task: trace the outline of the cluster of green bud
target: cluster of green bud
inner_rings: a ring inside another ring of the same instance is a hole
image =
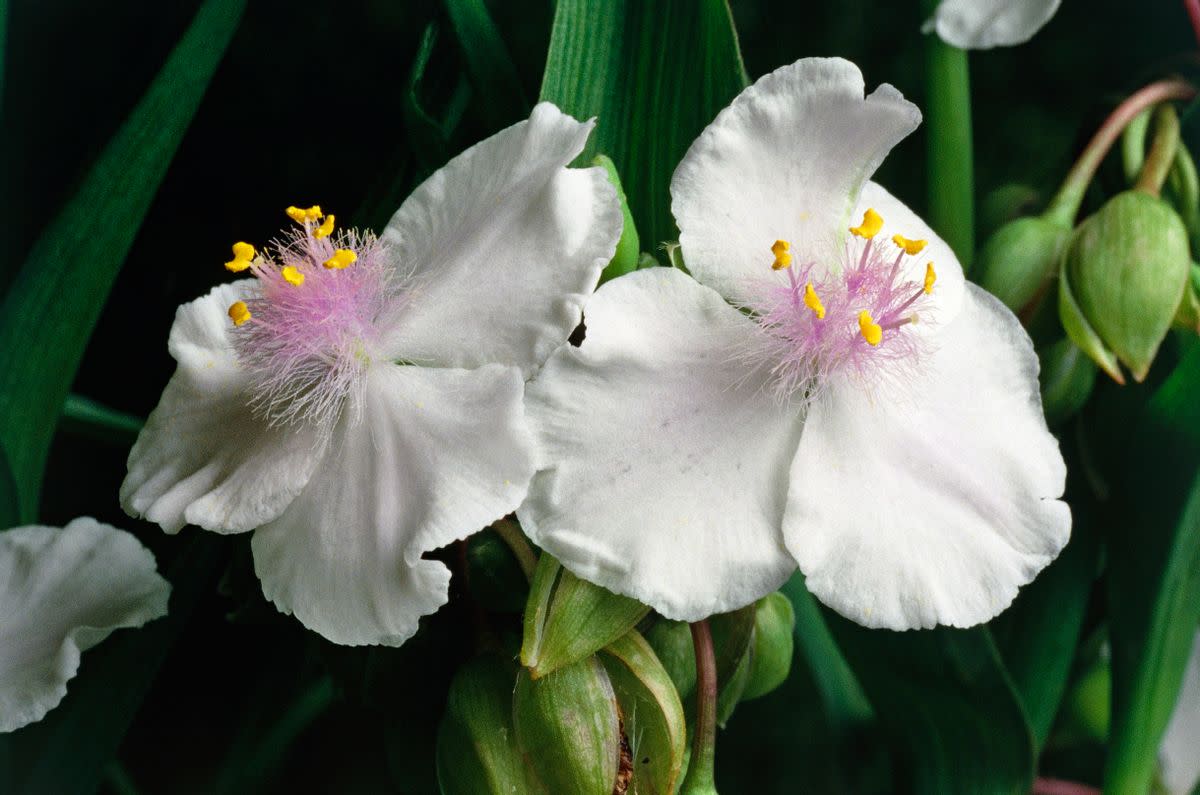
[[[1200,241],[1200,183],[1192,157],[1180,140],[1180,124],[1174,107],[1167,100],[1187,96],[1191,89],[1172,80],[1146,87],[1117,109],[1089,146],[1048,208],[1042,214],[1007,220],[987,240],[979,253],[980,283],[1025,319],[1039,345],[1044,405],[1052,426],[1082,408],[1093,386],[1096,366],[1122,385],[1127,371],[1136,381],[1143,381],[1172,327],[1200,333],[1200,269],[1192,263]],[[1129,188],[1108,198],[1093,214],[1074,224],[1087,187],[1109,147],[1123,131],[1122,157]],[[1057,308],[1057,325],[1046,327],[1047,309]]]
[[[552,793],[668,795],[708,792],[685,784],[698,711],[697,664],[690,625],[654,615],[647,606],[576,577],[548,554],[542,554],[531,571],[518,658],[493,650],[483,652],[456,671],[438,734],[437,769],[440,788],[447,795],[490,793]],[[785,682],[792,664],[794,619],[791,602],[777,592],[743,609],[709,619],[719,687],[716,704],[719,723],[724,726],[739,702],[767,694]],[[494,533],[468,551],[469,578],[486,592],[514,575],[512,558]]]

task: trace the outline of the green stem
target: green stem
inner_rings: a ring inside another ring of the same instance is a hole
[[[1189,82],[1179,79],[1167,79],[1150,84],[1136,92],[1118,105],[1097,131],[1068,174],[1061,187],[1043,215],[1046,219],[1056,221],[1069,228],[1072,226],[1087,189],[1100,165],[1127,125],[1135,119],[1143,110],[1165,101],[1190,99],[1195,96],[1196,90]]]
[[[692,752],[686,775],[680,790],[680,795],[716,795],[714,775],[715,740],[716,733],[718,689],[715,656],[710,628],[707,619],[690,624],[695,652],[697,677],[696,694],[696,720]]]
[[[73,433],[90,438],[126,445],[133,444],[144,424],[144,420],[136,416],[112,409],[86,397],[75,394],[69,394],[63,405],[61,429],[65,432]]]
[[[927,156],[926,160],[928,219],[931,225],[948,243],[966,270],[974,253],[974,181],[970,84],[967,52],[945,43],[935,34],[925,35],[925,64]],[[923,0],[926,16],[933,15],[940,0]]]
[[[519,526],[514,522],[503,519],[494,523],[491,527],[509,547],[528,581],[532,581],[538,559],[531,546]]]
[[[1174,162],[1180,139],[1180,123],[1175,109],[1169,104],[1163,104],[1155,111],[1153,140],[1140,175],[1134,188],[1154,196],[1159,196],[1163,185]]]

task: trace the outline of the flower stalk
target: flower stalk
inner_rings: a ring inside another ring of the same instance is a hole
[[[1168,104],[1159,107],[1155,114],[1154,136],[1151,147],[1135,186],[1136,189],[1158,197],[1175,160],[1180,140],[1180,124],[1178,116],[1173,107]]]
[[[718,689],[715,655],[710,627],[706,619],[690,624],[695,653],[697,678],[696,689],[696,720],[692,752],[686,776],[680,791],[682,795],[715,795],[714,766]]]

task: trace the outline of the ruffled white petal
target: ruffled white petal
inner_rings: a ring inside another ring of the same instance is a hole
[[[1065,487],[1065,467],[1057,444],[1043,420],[1037,381],[1038,363],[1029,340],[1014,316],[993,297],[971,285],[956,321],[942,329],[939,349],[922,362],[922,373],[900,394],[871,394],[849,380],[832,385],[811,408],[793,467],[783,535],[815,595],[839,613],[865,626],[897,629],[926,628],[941,624],[963,627],[986,621],[1007,607],[1019,589],[1053,559],[1069,539],[1070,509],[1059,499]]]
[[[522,412],[523,381],[517,368],[492,364],[472,371],[382,364],[368,373],[360,422],[350,419],[359,413],[348,409],[330,441],[328,455],[304,490],[279,518],[257,531],[252,540],[255,566],[267,599],[331,641],[348,645],[400,645],[417,630],[418,620],[446,602],[450,573],[441,562],[421,559],[423,553],[465,537],[517,508],[534,473],[532,443]]]
[[[1200,783],[1200,634],[1196,634],[1177,703],[1159,748],[1159,757],[1162,780],[1169,795],[1190,795]]]
[[[170,586],[156,571],[154,557],[132,535],[89,518],[79,518],[62,528],[27,526],[0,532],[0,732],[7,732],[36,721],[60,703],[67,691],[67,681],[77,673],[81,653],[105,639],[114,629],[139,626],[166,613]]]
[[[942,0],[934,15],[924,26],[924,31],[936,30],[938,36],[951,45],[965,49],[983,49],[1020,44],[1028,40],[1050,20],[1058,9],[1061,0]]]
[[[466,150],[422,184],[394,215],[383,234],[401,273],[410,274],[411,300],[392,324],[385,346],[396,359],[447,367],[472,367],[491,362],[518,365],[527,378],[578,325],[583,304],[615,250],[623,220],[616,194],[602,169],[566,169],[582,150],[594,122],[578,122],[549,103],[540,103],[529,118]]]
[[[955,318],[963,301],[965,280],[962,267],[950,247],[915,213],[876,182],[867,182],[852,214],[856,221],[861,220],[868,207],[875,210],[883,217],[884,225],[872,244],[883,246],[886,251],[899,252],[892,239],[897,233],[911,240],[926,240],[927,246],[916,256],[903,258],[902,265],[906,279],[919,285],[923,284],[927,264],[932,262],[935,266],[936,280],[929,309],[923,311],[922,321],[907,331],[922,333],[946,324]]]
[[[324,451],[322,438],[312,429],[292,425],[271,427],[251,415],[245,382],[227,334],[231,324],[226,312],[229,305],[257,289],[251,279],[215,287],[208,295],[180,307],[167,346],[179,365],[128,456],[128,472],[119,494],[125,511],[159,524],[170,533],[190,523],[218,532],[244,532],[276,518],[304,486]]]
[[[793,455],[802,423],[798,408],[781,406],[765,386],[765,374],[752,371],[738,356],[754,333],[754,324],[716,294],[675,269],[653,268],[628,275],[603,286],[587,305],[585,340],[580,348],[563,346],[528,387],[527,409],[539,448],[540,470],[518,515],[527,533],[577,575],[650,605],[668,617],[689,621],[742,606],[776,589],[796,566],[783,548],[779,530],[787,487],[786,468]]]
[[[886,83],[864,99],[864,81],[856,65],[839,58],[808,58],[770,73],[742,92],[697,138],[676,170],[671,183],[672,209],[679,228],[684,261],[695,277],[737,303],[748,298],[748,286],[771,275],[772,245],[777,239],[790,240],[795,261],[842,263],[842,244],[860,190],[893,146],[915,129],[921,119],[918,109]]]

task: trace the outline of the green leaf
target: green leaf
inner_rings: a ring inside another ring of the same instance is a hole
[[[724,0],[558,0],[540,96],[577,118],[599,117],[596,131],[578,162],[587,164],[598,151],[611,157],[622,177],[634,220],[645,245],[650,248],[678,236],[669,208],[669,181],[678,162],[697,135],[747,83],[729,8]]]
[[[0,445],[8,456],[19,492],[21,517],[28,521],[35,519],[44,464],[61,409],[107,295],[179,145],[238,24],[246,0],[207,0],[134,110],[90,170],[77,192],[36,242],[0,308]]]
[[[172,585],[168,615],[137,629],[120,630],[82,656],[78,675],[70,681],[65,699],[41,721],[0,738],[0,793],[94,793],[107,765],[115,758],[122,740],[175,639],[182,633],[194,610],[223,565],[225,544],[222,538],[208,534],[197,534],[185,540],[165,574]]]
[[[429,64],[437,39],[437,26],[431,22],[424,31],[409,77],[403,105],[404,117],[411,148],[423,173],[430,173],[447,162],[450,156],[449,139],[460,120],[470,94],[470,89],[465,77],[460,76],[451,92],[447,107],[442,118],[438,118],[422,99],[422,92]]]
[[[1032,732],[988,630],[983,626],[965,630],[945,629],[899,632],[864,628],[827,611],[829,625],[868,696],[883,727],[891,737],[899,769],[912,778],[898,789],[930,795],[1028,793],[1033,785],[1034,755]]]
[[[1158,390],[1136,422],[1112,512],[1108,535],[1109,553],[1108,600],[1112,657],[1112,721],[1105,777],[1106,793],[1146,793],[1155,774],[1157,747],[1174,706],[1200,614],[1200,348],[1193,346]]]
[[[602,651],[599,657],[607,672],[617,697],[624,723],[623,729],[630,745],[633,773],[628,792],[632,795],[672,795],[681,773],[687,742],[687,729],[682,703],[669,674],[644,638],[637,631],[630,631]]]
[[[498,130],[528,114],[530,108],[520,84],[515,65],[491,17],[484,0],[444,0],[445,7],[461,47],[462,54],[485,121],[491,129]]]
[[[1093,528],[1083,523],[1076,506],[1075,523],[1070,542],[1057,558],[1028,585],[1022,588],[1014,604],[992,623],[996,641],[1022,701],[1039,748],[1044,746],[1065,693],[1096,571],[1099,545]]]

